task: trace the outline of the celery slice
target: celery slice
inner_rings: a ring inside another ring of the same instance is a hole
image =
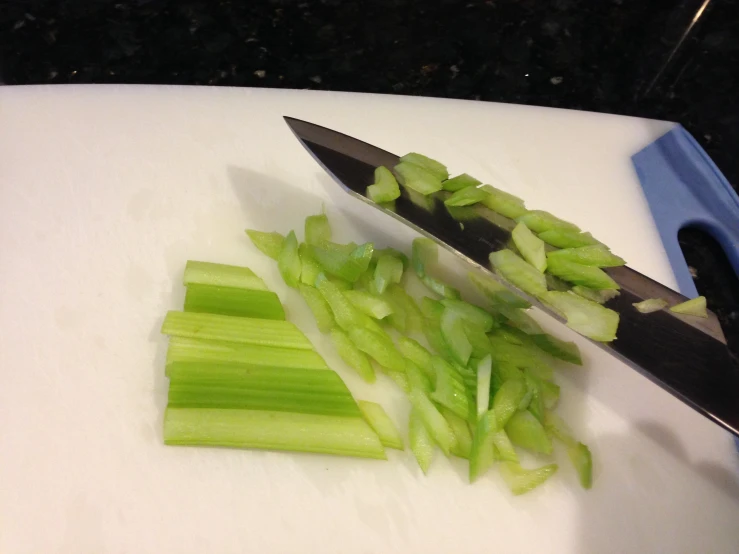
[[[398,259],[402,262],[404,270],[408,268],[410,262],[408,257],[402,252],[394,248],[390,247],[379,249],[374,249],[373,254],[373,262],[375,263],[379,262],[379,260],[383,255],[387,255],[392,256]]]
[[[440,319],[440,326],[442,335],[448,347],[451,351],[455,359],[466,366],[472,352],[472,346],[465,332],[462,319],[458,312],[457,312],[446,307]]]
[[[524,222],[519,222],[513,230],[511,235],[515,245],[525,260],[539,271],[543,273],[547,266],[547,256],[545,252],[545,243],[530,231]]]
[[[585,246],[602,244],[589,233],[583,233],[578,230],[566,229],[551,229],[546,231],[539,233],[538,237],[548,244],[560,248],[575,248]]]
[[[580,296],[599,304],[603,304],[620,294],[618,290],[607,289],[603,290],[596,290],[585,287],[576,284],[571,290]]]
[[[527,408],[530,413],[541,423],[543,423],[545,409],[542,391],[542,383],[544,380],[534,375],[528,370],[524,370],[524,376],[530,398]]]
[[[518,462],[519,460],[513,444],[504,429],[499,429],[494,432],[491,437],[495,459],[499,461],[510,462]]]
[[[559,230],[580,231],[580,229],[575,225],[560,219],[548,212],[540,210],[531,210],[516,218],[516,221],[525,223],[528,228],[534,232],[541,233],[555,229]]]
[[[429,297],[423,297],[420,302],[420,308],[423,315],[428,318],[439,319],[444,312],[445,306],[439,301],[433,299]]]
[[[498,427],[494,411],[490,410],[482,415],[479,419],[472,437],[472,441],[469,459],[469,480],[472,483],[490,468],[495,460],[492,438]]]
[[[535,334],[530,336],[536,346],[542,350],[559,359],[578,365],[582,365],[582,358],[578,346],[573,342],[564,341],[548,334]]]
[[[403,264],[401,260],[395,256],[388,254],[383,254],[378,259],[374,274],[374,286],[379,294],[384,293],[390,283],[400,283],[403,273]]]
[[[347,330],[351,340],[357,348],[368,355],[383,367],[393,371],[405,372],[405,360],[396,348],[389,336],[384,333],[377,333],[364,327],[354,327]]]
[[[612,267],[625,265],[625,260],[611,253],[605,246],[598,244],[558,250],[550,252],[545,256],[551,259],[556,258],[584,265],[600,267]]]
[[[386,292],[386,296],[399,314],[402,314],[403,322],[403,332],[412,333],[416,332],[420,329],[423,316],[414,299],[399,285],[393,283],[388,288]]]
[[[439,318],[426,318],[422,323],[422,331],[432,349],[439,354],[446,356],[451,356],[450,351],[442,335]]]
[[[542,300],[564,315],[570,328],[587,337],[597,341],[608,342],[615,339],[620,315],[614,311],[579,296],[571,292],[566,293],[550,291],[543,296]]]
[[[436,371],[436,387],[434,391],[431,395],[431,399],[445,407],[460,417],[465,419],[469,418],[471,411],[470,400],[463,379],[455,369],[443,359],[436,356],[432,358],[432,365]]]
[[[329,306],[335,318],[337,324],[345,331],[361,324],[361,315],[339,288],[323,274],[320,274],[316,280],[316,288],[321,294]]]
[[[493,360],[496,365],[504,364],[513,366],[519,368],[525,368],[531,370],[536,375],[544,379],[550,379],[553,374],[553,369],[544,354],[537,350],[526,346],[509,342],[499,334],[490,335],[491,353]]]
[[[321,245],[311,246],[311,252],[321,267],[328,273],[352,283],[357,281],[362,274],[367,270],[372,259],[373,247],[372,243],[367,243],[359,246],[339,245],[324,241]]]
[[[490,392],[490,385],[492,369],[492,358],[488,355],[477,364],[477,400],[476,404],[477,408],[477,415],[478,419],[486,412],[488,411]]]
[[[300,260],[298,249],[299,245],[294,231],[289,232],[284,241],[277,259],[278,263],[278,268],[283,279],[288,286],[296,288],[299,281],[302,266]]]
[[[482,358],[489,354],[491,350],[491,345],[488,337],[483,329],[470,323],[469,321],[463,321],[464,332],[472,348],[472,352],[471,357]]]
[[[547,271],[552,274],[574,284],[597,290],[618,290],[620,287],[608,274],[598,267],[584,265],[576,263],[563,259],[549,257],[548,262]]]
[[[542,400],[545,409],[551,409],[555,407],[558,402],[560,394],[560,387],[551,381],[540,380]]]
[[[476,187],[481,185],[481,181],[465,173],[464,173],[442,182],[443,190],[454,192],[469,187]]]
[[[246,233],[256,248],[271,258],[277,261],[281,250],[285,237],[279,233],[275,232],[264,232],[246,229]]]
[[[348,290],[343,293],[353,305],[362,312],[375,319],[382,319],[393,313],[393,307],[385,300],[364,291],[358,290]]]
[[[515,412],[518,410],[521,403],[528,391],[525,381],[522,379],[507,379],[500,387],[493,398],[492,411],[495,412],[495,418],[499,428],[504,428]]]
[[[223,264],[188,260],[185,267],[183,282],[185,286],[194,285],[207,285],[223,287],[231,287],[243,289],[268,291],[269,290],[264,281],[260,278],[249,268]]]
[[[400,191],[398,183],[391,171],[383,166],[375,168],[374,179],[374,183],[367,187],[367,196],[373,201],[379,203],[390,202],[396,199],[400,196]]]
[[[361,417],[341,417],[337,416],[238,409],[183,408],[167,407],[164,418],[164,443],[170,445],[192,445],[217,446],[310,452],[381,459],[386,459],[386,455],[378,437]]]
[[[333,343],[338,353],[344,362],[357,372],[363,380],[369,383],[375,382],[376,376],[370,361],[364,352],[358,349],[344,332],[337,328],[333,328],[330,332]]]
[[[223,386],[248,387],[260,390],[277,387],[284,391],[313,391],[321,393],[330,393],[341,394],[347,397],[351,396],[348,389],[337,373],[326,368],[317,368],[311,369],[296,367],[261,365],[257,363],[225,362],[209,360],[205,361],[175,361],[168,366],[168,376],[171,383],[215,385]]]
[[[552,444],[544,428],[541,423],[529,410],[516,412],[511,418],[505,426],[505,430],[513,444],[537,453],[552,454]]]
[[[431,239],[425,238],[415,238],[412,243],[412,249],[411,264],[418,277],[421,278],[426,275],[426,267],[438,263],[438,250],[437,246]]]
[[[452,431],[454,438],[454,442],[450,450],[451,454],[469,460],[472,442],[472,436],[467,421],[452,412],[448,409],[442,406],[440,410]]]
[[[305,221],[305,227],[304,231],[305,237],[305,242],[310,245],[318,245],[331,240],[332,234],[328,219],[325,213],[308,216]]]
[[[551,464],[534,469],[528,470],[522,468],[518,463],[512,462],[503,462],[500,468],[501,475],[508,486],[514,495],[520,495],[530,491],[543,483],[556,472],[558,468],[557,464]]]
[[[323,270],[313,255],[311,248],[307,243],[300,243],[298,250],[299,257],[301,264],[301,269],[300,282],[305,285],[314,286],[317,277]]]
[[[489,255],[490,261],[493,266],[504,278],[523,291],[534,296],[540,296],[546,292],[546,283],[545,276],[534,267],[508,249],[503,249]]]
[[[470,280],[492,303],[495,307],[504,306],[512,308],[520,308],[525,309],[531,307],[531,304],[513,292],[507,287],[488,277],[485,277],[476,273],[471,272],[467,274]]]
[[[263,290],[255,290],[211,285],[191,284],[187,288],[184,304],[184,310],[188,312],[197,312],[255,318],[281,320],[285,320],[285,313],[279,298],[274,292]]]
[[[457,207],[473,205],[483,201],[489,194],[481,188],[473,187],[467,187],[456,191],[448,198],[444,202],[446,206]]]
[[[514,219],[525,214],[527,210],[523,200],[511,194],[490,185],[484,185],[481,189],[489,194],[483,201],[484,205],[491,210],[511,219]]]
[[[330,307],[321,293],[314,287],[299,283],[298,289],[312,313],[316,321],[319,331],[323,333],[329,333],[336,323]]]
[[[459,299],[461,295],[458,290],[427,274],[420,279],[423,284],[431,291],[445,298]]]
[[[545,416],[544,427],[549,434],[564,444],[567,449],[568,457],[575,468],[582,487],[588,490],[592,485],[592,456],[588,447],[574,438],[564,422],[559,417],[549,411]]]
[[[402,162],[394,167],[395,176],[397,177],[397,181],[405,187],[425,196],[441,190],[442,186],[442,180],[425,168],[412,163]]]
[[[309,350],[313,350],[313,346],[298,328],[292,323],[287,321],[247,318],[212,314],[170,311],[165,318],[162,328],[162,333],[166,335],[199,339],[221,341]]]
[[[403,372],[385,369],[385,371],[389,378],[393,380],[398,386],[401,390],[407,394],[411,392],[412,388],[407,375]]]
[[[378,436],[383,446],[400,450],[404,450],[404,443],[397,428],[381,405],[373,402],[361,400],[357,402],[364,418]]]
[[[654,298],[648,299],[633,304],[634,308],[638,310],[641,314],[647,314],[662,310],[668,305],[667,301],[659,298]]]
[[[681,314],[705,318],[708,317],[707,311],[706,298],[703,296],[699,296],[695,298],[671,307],[670,311]]]
[[[484,332],[488,332],[493,328],[494,322],[493,316],[481,308],[465,301],[453,299],[442,299],[441,304],[446,308],[456,313],[461,317],[472,324],[483,329]]]
[[[410,447],[418,463],[424,474],[426,474],[432,461],[434,453],[434,443],[432,438],[420,416],[414,409],[410,412],[409,425],[409,439]]]
[[[436,160],[415,152],[411,152],[401,157],[400,161],[417,165],[427,170],[440,180],[445,180],[449,178],[449,174],[446,166]]]
[[[412,389],[409,395],[410,402],[414,412],[418,415],[423,422],[433,440],[448,457],[450,450],[454,441],[454,436],[450,427],[446,420],[423,391],[416,389]]]
[[[425,394],[431,394],[433,389],[432,384],[428,376],[414,363],[406,358],[405,371],[411,390],[416,389],[422,390]]]
[[[414,339],[400,335],[397,340],[397,345],[398,349],[402,355],[424,371],[429,378],[436,375],[431,366],[432,355],[429,351]]]

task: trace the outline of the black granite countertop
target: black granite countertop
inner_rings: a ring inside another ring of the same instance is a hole
[[[739,176],[739,0],[436,0],[322,0],[253,0],[248,2],[205,0],[0,0],[0,81],[7,84],[74,83],[153,83],[276,87],[423,95],[529,104],[639,116],[680,122],[696,137],[736,189]],[[718,314],[735,353],[739,353],[739,283],[719,248],[698,231],[682,231],[680,240],[689,263],[696,271],[696,284]]]

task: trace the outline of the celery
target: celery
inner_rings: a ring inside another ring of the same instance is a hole
[[[374,179],[374,183],[367,187],[367,196],[373,201],[379,203],[390,202],[396,199],[400,196],[400,191],[398,183],[390,170],[383,166],[375,168]]]
[[[331,309],[322,294],[314,287],[299,283],[298,289],[312,313],[316,321],[319,330],[323,333],[328,333],[336,323]]]
[[[435,356],[432,360],[432,365],[436,371],[436,387],[434,391],[431,395],[431,399],[440,404],[446,407],[461,418],[468,419],[470,415],[470,401],[462,378],[456,370],[444,360]]]
[[[540,380],[542,401],[544,408],[551,409],[555,407],[558,402],[560,394],[560,387],[551,381]]]
[[[513,444],[530,450],[534,452],[546,454],[551,454],[552,450],[552,444],[544,428],[538,419],[529,411],[519,411],[514,414],[505,426],[505,430]]]
[[[448,191],[453,192],[469,187],[476,187],[482,183],[473,177],[465,173],[464,173],[442,182],[443,189]]]
[[[423,297],[420,302],[420,308],[423,316],[439,320],[444,311],[445,307],[440,301],[433,299],[429,297]]]
[[[552,274],[574,284],[597,290],[615,290],[619,289],[619,285],[606,273],[601,269],[597,267],[584,265],[576,263],[563,259],[549,257],[547,271]]]
[[[539,210],[531,210],[516,218],[516,222],[524,222],[529,229],[537,233],[541,233],[555,229],[560,230],[579,231],[579,228],[575,225],[560,219],[545,211]]]
[[[402,162],[394,167],[394,171],[398,182],[407,188],[425,196],[441,190],[442,186],[441,180],[436,176],[425,168],[408,162]]]
[[[428,376],[414,363],[406,358],[405,371],[411,390],[416,389],[420,390],[427,394],[431,394],[433,389],[432,384]]]
[[[164,417],[164,443],[171,445],[198,445],[297,451],[386,459],[386,455],[378,437],[361,417],[352,417],[237,409],[200,409],[168,407]]]
[[[183,282],[185,286],[194,285],[207,285],[223,287],[230,287],[253,290],[261,290],[265,291],[269,290],[264,281],[248,268],[222,264],[188,260],[185,269]]]
[[[398,349],[402,355],[424,371],[430,377],[436,375],[431,366],[431,361],[432,357],[431,353],[414,339],[400,335],[397,340],[397,345]]]
[[[458,290],[427,274],[423,276],[420,280],[429,290],[446,298],[456,299],[460,298],[460,294]]]
[[[318,262],[315,258],[309,245],[305,243],[300,243],[298,250],[299,257],[301,264],[301,269],[300,282],[305,285],[314,286],[317,277],[323,270]]]
[[[553,374],[553,369],[544,354],[537,350],[523,345],[512,343],[506,340],[498,334],[495,334],[490,336],[491,349],[491,353],[493,360],[496,365],[504,364],[513,366],[519,368],[525,368],[531,370],[536,375],[544,379],[550,379]]]
[[[491,345],[488,337],[482,328],[474,325],[468,321],[463,321],[463,326],[464,332],[472,348],[471,357],[482,358],[489,354],[491,350]]]
[[[546,281],[544,275],[531,265],[511,251],[506,249],[489,254],[490,261],[494,268],[506,279],[523,291],[534,296],[539,296],[546,292]]]
[[[504,428],[513,415],[518,409],[527,392],[527,387],[524,379],[507,379],[500,387],[493,398],[492,409],[495,413],[495,418],[499,428]]]
[[[647,299],[637,303],[633,304],[634,308],[638,310],[641,314],[647,314],[664,309],[668,304],[665,300],[657,298]]]
[[[373,256],[372,260],[374,263],[378,263],[381,257],[385,255],[391,256],[399,259],[402,263],[404,270],[408,268],[409,264],[409,259],[404,253],[397,250],[391,247],[386,247],[388,248],[376,249],[373,250]]]
[[[526,213],[526,208],[523,200],[507,192],[501,190],[491,185],[485,185],[481,188],[489,195],[483,201],[484,205],[491,210],[511,219],[514,219]]]
[[[531,307],[531,304],[524,299],[514,293],[507,287],[490,278],[482,276],[476,273],[470,272],[468,276],[471,282],[492,302],[495,307],[504,306],[512,308],[520,308],[525,309]]]
[[[498,429],[491,436],[491,440],[493,447],[495,460],[507,462],[518,462],[519,460],[513,444],[504,429]]]
[[[535,375],[529,370],[524,370],[524,377],[527,387],[530,400],[527,407],[528,411],[540,422],[544,422],[544,412],[545,408],[543,399],[542,384],[545,380],[541,379]]]
[[[698,317],[707,318],[708,316],[707,312],[706,299],[704,296],[699,296],[695,298],[676,305],[671,307],[670,311],[681,314],[694,316]]]
[[[328,219],[325,213],[308,216],[305,221],[305,240],[308,245],[319,245],[326,241],[330,241],[332,234]]]
[[[395,256],[388,254],[383,254],[378,260],[375,268],[374,277],[374,286],[379,294],[384,293],[390,283],[400,283],[403,273],[403,264],[401,260]]]
[[[548,244],[560,248],[575,248],[584,246],[602,244],[589,233],[583,233],[578,230],[566,229],[552,229],[539,233],[538,237]]]
[[[488,355],[477,364],[477,414],[478,420],[488,409],[490,390],[490,384],[492,369],[492,358]]]
[[[386,291],[386,296],[394,307],[397,312],[403,320],[401,332],[405,332],[412,333],[420,330],[421,322],[423,318],[422,314],[413,298],[398,284],[391,284]]]
[[[298,328],[292,323],[287,321],[247,318],[212,314],[170,311],[165,318],[162,328],[162,333],[166,335],[199,339],[232,342],[257,345],[312,350],[313,346]]]
[[[463,320],[458,312],[445,308],[440,321],[440,326],[442,335],[448,347],[451,351],[455,359],[464,365],[466,365],[472,352],[472,346],[464,331]]]
[[[495,460],[492,438],[498,427],[495,414],[493,410],[489,410],[482,415],[479,419],[472,437],[472,441],[469,459],[469,479],[471,483],[473,482],[490,468]]]
[[[410,414],[409,423],[409,439],[410,447],[418,463],[424,474],[426,474],[433,458],[434,452],[434,442],[419,414],[413,409]]]
[[[529,335],[536,334],[542,334],[543,331],[537,321],[525,311],[521,309],[499,308],[497,311],[505,318],[507,324]]]
[[[393,313],[393,308],[386,300],[377,297],[367,292],[358,290],[348,290],[343,292],[347,298],[357,309],[375,319],[382,319]]]
[[[187,288],[184,304],[184,310],[188,312],[200,312],[235,316],[281,320],[285,320],[285,312],[279,299],[274,292],[263,290],[254,290],[220,286],[196,284],[191,284]]]
[[[337,328],[333,328],[330,332],[333,343],[338,353],[344,362],[357,372],[363,380],[369,383],[375,382],[376,378],[375,373],[370,361],[364,352],[358,349],[344,332]]]
[[[438,250],[437,246],[431,239],[423,238],[415,238],[412,244],[412,250],[411,265],[419,278],[425,286],[434,292],[444,297],[456,299],[460,297],[459,291],[445,284],[427,273],[427,267],[436,264],[438,260]]]
[[[398,386],[401,390],[407,394],[411,392],[412,389],[408,377],[405,372],[384,369],[389,378],[393,380]]]
[[[451,299],[442,299],[441,304],[446,308],[454,312],[467,321],[486,332],[490,331],[494,325],[494,317],[481,308],[461,300]]]
[[[462,458],[469,459],[472,442],[472,436],[469,429],[467,421],[452,412],[448,409],[442,406],[440,410],[452,431],[454,438],[454,442],[450,450],[451,454]]]
[[[582,488],[589,489],[592,485],[592,457],[589,448],[584,444],[576,440],[571,434],[562,420],[554,414],[550,412],[545,415],[545,421],[544,425],[547,432],[566,446],[568,455],[577,472]]]
[[[351,396],[348,389],[337,373],[326,368],[308,369],[297,367],[268,366],[245,362],[224,362],[208,360],[209,361],[175,361],[168,366],[168,377],[172,383],[196,385],[216,385],[226,387],[247,387],[259,390],[278,387],[283,391],[314,391],[320,393],[333,393],[347,397]]]
[[[298,251],[298,242],[294,231],[289,232],[284,241],[277,259],[278,263],[278,268],[283,279],[288,286],[296,288],[299,280],[302,267]]]
[[[370,242],[359,246],[339,245],[325,241],[320,245],[310,247],[313,255],[321,267],[328,273],[352,283],[358,280],[362,273],[367,270],[372,258],[373,246]]]
[[[432,349],[436,351],[438,354],[447,355],[447,354],[451,355],[450,351],[443,337],[440,326],[440,318],[426,318],[422,323],[422,331]]]
[[[246,233],[254,245],[262,252],[271,258],[277,260],[281,250],[285,237],[279,233],[275,232],[263,232],[246,229]]]
[[[530,491],[543,483],[557,471],[558,467],[556,464],[551,464],[534,469],[528,470],[522,468],[518,463],[512,462],[503,462],[500,468],[501,475],[508,486],[514,495],[519,495]]]
[[[316,288],[321,294],[329,306],[335,318],[337,324],[345,331],[361,324],[360,314],[340,289],[323,274],[320,274],[316,280]]]
[[[384,333],[377,333],[366,328],[360,327],[348,328],[348,333],[351,340],[358,349],[367,354],[378,363],[382,366],[390,370],[401,372],[405,372],[405,360],[397,350],[389,336]]]
[[[620,315],[614,311],[579,296],[571,292],[564,293],[551,291],[542,296],[542,300],[564,315],[570,328],[587,337],[597,341],[608,342],[615,339]]]
[[[562,259],[571,262],[586,265],[600,267],[612,267],[625,265],[625,261],[621,258],[611,253],[605,246],[598,244],[558,250],[547,253],[547,258],[551,258]]]
[[[483,201],[489,194],[481,188],[473,187],[467,187],[456,191],[448,198],[444,202],[446,206],[453,207],[458,207],[472,205]]]
[[[424,155],[412,152],[405,155],[400,158],[400,162],[405,162],[421,166],[440,180],[444,180],[448,179],[449,175],[447,168],[441,163]]]
[[[582,358],[578,346],[573,342],[569,342],[563,341],[549,334],[535,334],[530,336],[537,347],[551,355],[559,359],[578,365],[582,365]]]
[[[547,266],[547,256],[545,252],[545,246],[544,242],[531,232],[523,222],[519,222],[513,230],[511,235],[515,245],[525,260],[539,271],[543,273]]]
[[[400,450],[404,450],[404,446],[403,441],[397,428],[380,404],[372,402],[359,400],[358,405],[364,418],[378,436],[383,446]]]
[[[446,420],[423,391],[414,388],[410,393],[409,398],[413,410],[423,422],[427,430],[434,441],[448,457],[454,440],[454,436],[450,427]]]
[[[596,290],[585,287],[576,284],[571,290],[575,293],[587,299],[600,304],[603,304],[620,294],[618,290],[607,289],[603,290]]]

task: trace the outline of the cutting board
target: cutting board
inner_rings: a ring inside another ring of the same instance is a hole
[[[321,92],[199,88],[94,86],[0,88],[0,551],[4,553],[370,553],[476,553],[485,550],[522,553],[739,552],[739,466],[731,437],[629,368],[544,315],[537,315],[545,327],[580,344],[586,362],[584,368],[562,367],[557,378],[562,387],[561,413],[595,454],[594,489],[584,492],[563,455],[558,476],[531,494],[514,498],[494,472],[469,486],[464,462],[437,457],[424,477],[409,452],[389,452],[388,462],[285,453],[163,446],[161,426],[167,387],[163,364],[167,341],[158,333],[165,311],[183,306],[182,272],[187,258],[248,265],[273,286],[295,321],[359,398],[381,401],[398,425],[405,430],[409,407],[399,392],[382,377],[375,386],[365,385],[346,368],[317,330],[302,300],[282,283],[275,266],[245,239],[244,228],[302,232],[303,219],[325,207],[339,238],[408,248],[415,232],[344,194],[305,152],[280,118],[289,115],[332,127],[395,152],[420,151],[527,199],[529,207],[548,209],[592,232],[642,272],[672,287],[675,281],[629,157],[673,127],[671,123],[570,111],[464,101]],[[449,278],[465,290],[463,262],[443,257]]]

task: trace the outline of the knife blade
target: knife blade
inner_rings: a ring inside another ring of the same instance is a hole
[[[712,312],[707,319],[682,315],[664,310],[644,316],[631,305],[649,298],[664,298],[670,305],[688,300],[678,293],[628,267],[624,266],[606,270],[621,287],[621,293],[605,305],[621,314],[616,341],[609,343],[593,342],[612,355],[618,358],[711,420],[739,437],[739,368],[734,365],[718,320]],[[402,222],[483,271],[562,322],[562,317],[537,300],[498,277],[489,266],[489,253],[507,247],[515,222],[480,205],[448,210],[443,201],[449,194],[441,191],[425,198],[401,187],[402,195],[391,205],[379,205],[366,197],[366,187],[373,183],[375,167],[382,166],[391,169],[399,163],[399,156],[347,135],[312,123],[285,116],[286,122],[301,143],[326,171],[350,194]]]

